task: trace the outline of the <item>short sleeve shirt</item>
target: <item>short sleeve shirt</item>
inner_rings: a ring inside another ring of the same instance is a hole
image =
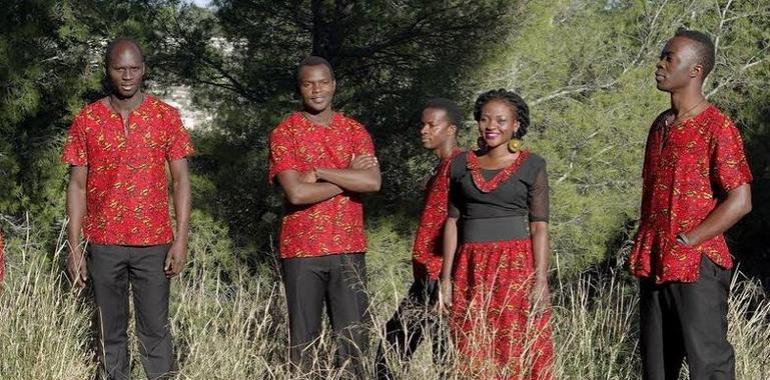
[[[434,174],[429,180],[425,189],[425,196],[424,205],[415,237],[413,248],[413,270],[415,278],[421,278],[438,279],[443,264],[443,247],[442,242],[443,228],[448,215],[449,181],[449,173],[452,159],[461,153],[457,148],[450,157],[443,160],[438,164]]]
[[[166,163],[186,157],[194,152],[189,135],[184,128],[177,110],[165,103],[147,94],[143,101],[129,116],[127,131],[124,127],[121,116],[113,111],[101,100],[88,105],[73,119],[63,151],[62,160],[70,165],[87,167],[86,201],[87,209],[82,231],[88,241],[95,244],[144,246],[170,243],[173,239],[169,209],[168,179],[166,173]]]
[[[680,233],[686,233],[700,224],[718,204],[727,192],[752,180],[739,132],[731,120],[712,105],[695,117],[670,126],[669,137],[665,137],[665,114],[658,118],[651,128],[647,142],[643,175],[643,195],[640,224],[629,259],[630,272],[638,277],[654,279],[655,283],[676,282],[695,282],[699,277],[699,265],[703,254],[720,266],[729,269],[733,264],[723,235],[719,235],[696,246],[688,247],[677,243],[676,236]]]
[[[287,117],[270,133],[269,178],[271,182],[281,171],[292,170],[302,172],[318,168],[347,169],[354,155],[375,154],[371,137],[363,126],[355,120],[338,113],[333,114],[331,123],[327,126],[318,125],[305,118],[299,111]],[[364,231],[364,219],[362,201],[357,193],[344,192],[327,200],[310,205],[294,206],[285,201],[285,212],[282,222],[279,240],[279,250],[281,258],[316,257],[334,254],[366,252],[366,239]]]

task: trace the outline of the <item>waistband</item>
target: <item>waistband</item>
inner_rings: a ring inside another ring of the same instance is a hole
[[[505,216],[507,217],[461,219],[462,222],[459,233],[462,243],[516,240],[529,238],[529,220],[528,216]]]

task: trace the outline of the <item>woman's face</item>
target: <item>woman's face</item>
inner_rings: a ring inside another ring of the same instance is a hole
[[[507,144],[512,138],[515,132],[518,130],[519,126],[516,116],[512,108],[507,102],[500,100],[491,100],[484,105],[478,123],[479,133],[484,140],[488,148],[492,149],[503,144]]]

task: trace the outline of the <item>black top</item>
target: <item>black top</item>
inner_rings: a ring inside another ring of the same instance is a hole
[[[529,222],[548,221],[549,212],[548,184],[545,159],[530,152],[518,169],[506,180],[500,183],[498,187],[490,192],[484,193],[477,188],[467,167],[467,154],[461,154],[452,161],[450,172],[450,197],[449,216],[460,217],[462,242],[477,241],[493,241],[529,238],[528,226]],[[480,169],[482,175],[487,182],[501,170],[490,170]]]

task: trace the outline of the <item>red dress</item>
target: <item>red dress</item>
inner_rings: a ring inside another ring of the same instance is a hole
[[[547,221],[547,179],[544,160],[525,151],[507,168],[496,173],[480,169],[474,153],[470,152],[455,160],[452,165],[450,183],[450,215],[457,217],[462,225],[453,273],[453,290],[450,323],[458,355],[458,371],[462,379],[529,379],[546,380],[552,378],[553,349],[551,340],[550,311],[532,314],[529,296],[534,276],[534,260],[530,237],[527,228],[529,222]]]

